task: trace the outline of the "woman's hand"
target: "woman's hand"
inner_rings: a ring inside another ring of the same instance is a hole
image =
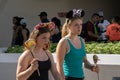
[[[31,62],[31,68],[33,71],[37,70],[39,66],[38,63],[38,59],[33,59]]]
[[[97,65],[95,66],[93,66],[92,69],[93,72],[99,73],[99,66]]]

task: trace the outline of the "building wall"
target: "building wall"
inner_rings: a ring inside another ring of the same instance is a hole
[[[103,12],[104,10],[105,18],[109,19],[114,15],[119,15],[120,13],[120,11],[117,9],[120,9],[119,3],[118,0],[115,2],[112,0],[91,0],[91,2],[87,0],[0,0],[0,27],[1,25],[0,34],[0,47],[6,47],[10,46],[12,37],[12,17],[15,16],[19,16],[24,17],[27,21],[28,27],[30,30],[31,31],[33,29],[34,25],[38,23],[39,21],[39,19],[38,14],[42,11],[46,11],[48,14],[48,18],[50,19],[55,16],[57,16],[57,12],[65,12],[71,9],[76,8],[80,8],[84,9],[86,14],[84,18],[84,22],[90,19],[92,13],[102,10]],[[60,18],[62,22],[63,23],[65,19],[64,18]]]

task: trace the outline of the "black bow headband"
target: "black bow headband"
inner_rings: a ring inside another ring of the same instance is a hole
[[[83,17],[85,13],[82,9],[74,9],[72,10],[71,10],[67,13],[66,18],[70,19],[76,17]]]

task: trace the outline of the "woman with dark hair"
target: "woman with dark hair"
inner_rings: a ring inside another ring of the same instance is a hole
[[[14,16],[12,19],[13,27],[13,32],[11,45],[12,46],[16,45],[16,38],[18,30],[18,29],[20,26],[20,18],[18,16]]]
[[[12,45],[10,46],[20,45],[18,46],[23,46],[24,42],[28,39],[29,35],[29,31],[27,27],[26,28],[27,25],[26,20],[22,17],[15,16],[14,18],[13,16],[13,25],[14,23],[13,30],[13,34]]]
[[[82,66],[83,68],[83,62],[84,62],[86,67],[91,70],[97,72],[99,71],[97,66],[95,66],[91,65],[89,61],[87,59],[85,48],[84,41],[81,36],[80,38],[78,35],[80,35],[82,28],[82,20],[84,15],[84,11],[81,9],[75,9],[70,11],[69,11],[66,16],[67,19],[62,28],[62,38],[59,42],[57,46],[56,53],[57,64],[57,68],[62,77],[66,80],[84,80],[84,74]]]
[[[50,51],[49,52],[50,38],[50,31],[54,28],[54,24],[50,22],[51,23],[41,23],[37,25],[36,25],[34,29],[30,35],[29,40],[25,42],[25,45],[26,49],[19,58],[18,63],[16,75],[17,80],[49,80],[49,76],[48,71],[52,71],[50,72],[52,73],[55,80],[62,80],[56,68],[55,63],[53,59],[53,57]]]

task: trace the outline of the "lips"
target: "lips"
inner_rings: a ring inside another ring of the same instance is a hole
[[[46,43],[43,45],[47,46],[49,44]]]

